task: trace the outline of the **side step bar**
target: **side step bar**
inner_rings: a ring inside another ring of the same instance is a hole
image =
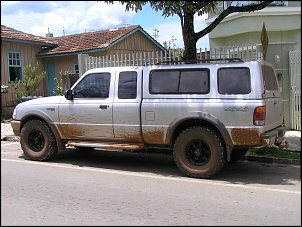
[[[91,141],[68,141],[67,143],[67,147],[80,147],[99,148],[109,150],[139,150],[144,149],[146,148],[144,144],[140,143],[122,143],[110,142],[108,143]]]

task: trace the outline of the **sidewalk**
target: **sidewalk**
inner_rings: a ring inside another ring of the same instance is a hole
[[[284,140],[288,142],[289,147],[286,149],[294,151],[300,151],[301,153],[301,131],[295,131],[291,130],[286,132]],[[19,137],[15,136],[14,135],[12,128],[10,123],[1,123],[1,140],[8,141],[19,141]],[[298,164],[300,164],[300,160],[291,160],[286,161],[284,160],[280,160],[265,158],[248,156],[247,158],[246,156],[246,160],[251,161],[271,162],[284,163],[292,163],[297,164],[297,162],[295,161],[298,161]],[[281,144],[285,144],[284,142]]]

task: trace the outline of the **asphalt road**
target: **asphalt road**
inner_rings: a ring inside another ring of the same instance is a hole
[[[67,149],[61,152],[54,161],[44,162],[36,162],[24,159],[19,142],[1,141],[1,225],[146,225],[241,225],[245,226],[256,225],[276,226],[293,225],[301,226],[301,165],[289,165],[240,161],[231,165],[226,165],[219,174],[210,179],[194,179],[183,176],[176,167],[171,156],[163,154],[150,154],[96,151],[78,151],[74,149]]]

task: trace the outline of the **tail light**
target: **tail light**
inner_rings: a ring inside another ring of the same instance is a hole
[[[256,107],[254,111],[253,120],[254,125],[257,126],[261,126],[265,124],[266,108],[265,106],[259,106],[261,107]]]

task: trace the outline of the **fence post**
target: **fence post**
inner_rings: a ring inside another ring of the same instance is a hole
[[[78,61],[79,73],[79,77],[80,77],[87,71],[86,68],[86,66],[85,59],[90,55],[86,54],[78,54]]]

